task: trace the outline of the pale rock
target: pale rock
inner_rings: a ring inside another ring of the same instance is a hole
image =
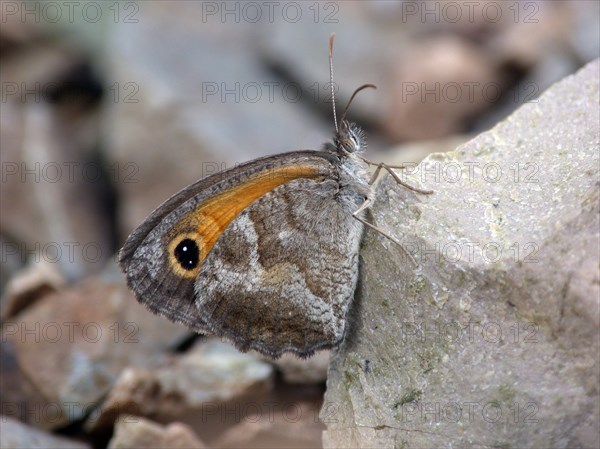
[[[164,426],[155,423],[151,421],[137,416],[123,415],[117,421],[115,427],[115,432],[108,445],[108,449],[161,449],[165,448],[180,449],[203,449],[206,447],[186,424],[178,423],[174,423]]]
[[[600,61],[596,60],[552,87],[535,103],[527,104],[493,128],[449,153],[429,155],[405,181],[418,187],[434,189],[433,195],[420,195],[395,184],[389,177],[380,185],[373,217],[380,227],[398,237],[421,265],[415,267],[401,250],[368,230],[361,253],[361,276],[345,342],[331,364],[322,418],[329,417],[323,443],[326,448],[349,447],[596,447],[600,446],[599,341],[598,297],[600,224],[599,187],[600,128],[599,91]]]

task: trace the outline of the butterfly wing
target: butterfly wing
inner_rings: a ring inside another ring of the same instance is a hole
[[[355,198],[356,204],[348,204],[348,198],[341,199],[339,182],[334,179],[296,179],[279,186],[259,199],[242,212],[223,233],[204,263],[195,284],[197,309],[214,334],[231,339],[240,350],[254,349],[272,357],[278,357],[284,352],[293,352],[301,356],[308,356],[318,349],[336,346],[343,338],[347,311],[353,296],[358,274],[358,253],[363,225],[351,216],[361,198]]]
[[[252,203],[277,187],[292,180],[302,178],[321,180],[335,176],[335,158],[327,152],[307,151],[298,151],[255,160],[196,182],[179,192],[156,209],[128,238],[119,255],[119,261],[128,283],[138,299],[152,311],[201,332],[211,331],[210,317],[195,304],[195,286],[198,277],[219,238],[235,219]],[[198,256],[194,264],[191,256]]]

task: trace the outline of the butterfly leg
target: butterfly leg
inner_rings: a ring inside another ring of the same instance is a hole
[[[415,266],[418,267],[418,264],[410,252],[396,239],[375,225],[362,218],[360,215],[360,213],[371,206],[373,202],[373,198],[367,198],[359,208],[352,214],[354,218],[370,228],[374,230],[394,243],[399,246],[402,250],[408,257]],[[378,175],[381,168],[380,166],[376,172],[376,175]]]
[[[369,182],[370,186],[374,183],[378,176],[382,168],[390,173],[397,183],[409,189],[418,193],[425,194],[431,194],[434,192],[431,190],[426,190],[417,188],[410,185],[401,180],[399,176],[392,169],[402,169],[407,167],[403,164],[397,165],[388,165],[384,163],[375,163],[368,160],[365,158],[361,157],[359,158],[369,165],[377,167],[374,173]]]
[[[376,169],[369,181],[369,185],[373,185],[380,173],[382,168],[383,168],[382,164],[378,164]]]
[[[418,193],[425,194],[431,194],[434,192],[431,190],[426,190],[417,188],[410,185],[401,180],[399,176],[393,171],[392,167],[389,166],[385,164],[382,164],[383,168],[390,173],[397,183],[409,189]]]
[[[404,169],[410,166],[406,164],[392,165],[387,164],[383,163],[375,163],[367,160],[363,158],[363,160],[369,164],[370,165],[385,165],[390,168],[395,169]]]

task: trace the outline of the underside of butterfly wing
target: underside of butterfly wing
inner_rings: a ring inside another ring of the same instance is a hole
[[[305,357],[320,349],[336,346],[344,336],[347,312],[352,300],[358,276],[358,253],[363,225],[351,216],[347,202],[340,202],[338,181],[332,180],[296,179],[278,187],[255,202],[240,214],[223,233],[203,264],[195,284],[196,306],[213,333],[231,339],[240,350],[254,349],[272,357],[278,357],[284,352],[292,352]]]

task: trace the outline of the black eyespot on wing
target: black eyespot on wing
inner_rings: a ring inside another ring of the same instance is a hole
[[[200,261],[200,250],[197,244],[194,240],[186,238],[179,243],[176,247],[174,251],[175,258],[179,263],[182,268],[186,270],[191,270],[195,269],[198,265]]]

